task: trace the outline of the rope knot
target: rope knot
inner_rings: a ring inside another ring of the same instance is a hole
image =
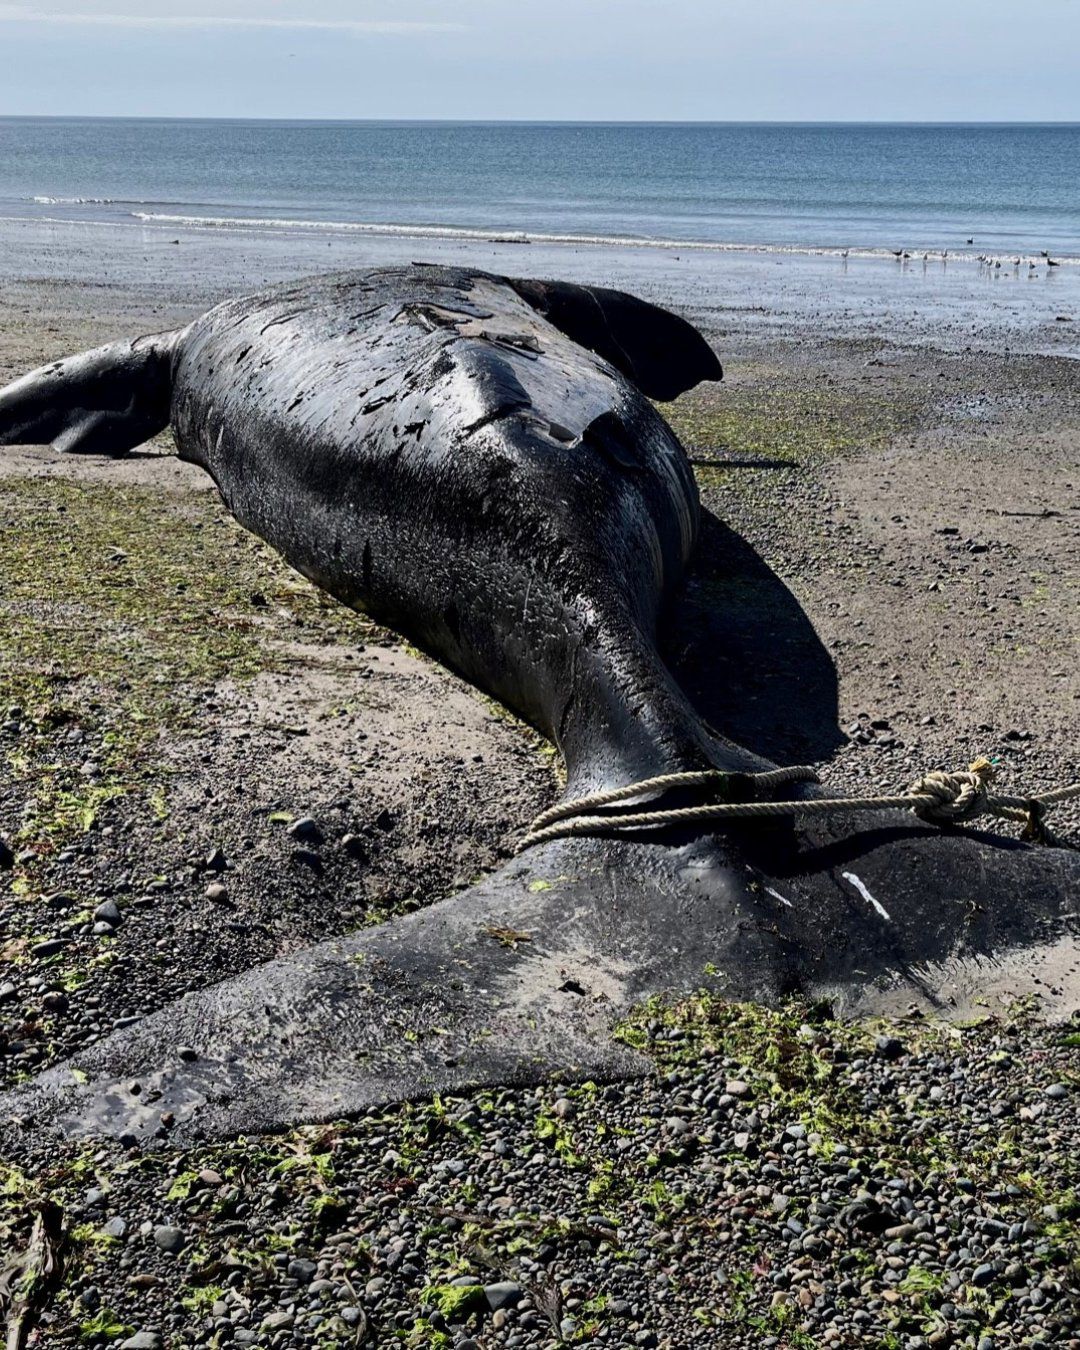
[[[991,810],[989,787],[995,771],[990,760],[979,758],[965,771],[934,771],[918,779],[908,790],[908,795],[913,798],[912,810],[922,819],[938,823],[962,823],[975,819]]]

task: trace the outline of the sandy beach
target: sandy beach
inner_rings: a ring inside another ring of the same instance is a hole
[[[26,1239],[23,1205],[47,1186],[79,1232],[36,1343],[183,1345],[730,1347],[1080,1347],[1077,1009],[1054,983],[1020,1009],[990,971],[985,988],[961,984],[941,1026],[896,1005],[888,1022],[835,1022],[834,1011],[646,1010],[630,1030],[658,1059],[649,1084],[500,1091],[382,1111],[350,1124],[140,1160],[110,1146],[45,1157],[10,1139],[0,1178],[9,1243]],[[631,289],[694,317],[722,356],[727,378],[664,409],[695,461],[707,517],[699,551],[663,634],[671,666],[711,726],[780,763],[815,763],[829,787],[897,791],[924,771],[994,755],[1008,790],[1032,792],[1076,779],[1080,695],[1080,277],[988,275],[978,264],[361,238],[355,241],[20,221],[0,225],[0,385],[32,366],[117,337],[179,326],[220,298],[313,270],[453,257],[496,272],[586,279]],[[508,856],[519,831],[556,795],[557,763],[542,739],[399,640],[320,596],[226,515],[208,478],[172,458],[164,436],[128,461],[71,460],[34,447],[0,451],[4,583],[0,603],[0,832],[13,862],[0,908],[0,1074],[8,1085],[183,994],[295,947],[420,906],[466,886]],[[1060,810],[1054,830],[1080,844],[1080,810]]]

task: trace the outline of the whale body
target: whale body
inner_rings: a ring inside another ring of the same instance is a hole
[[[420,265],[318,277],[223,303],[184,329],[125,342],[48,366],[0,391],[0,444],[47,441],[70,453],[122,454],[171,423],[179,455],[208,471],[233,515],[324,591],[395,629],[545,733],[564,757],[570,797],[688,770],[752,772],[773,766],[705,725],[660,657],[655,630],[696,544],[701,504],[684,449],[654,405],[722,373],[706,340],[681,318],[619,292]],[[332,940],[187,996],[0,1098],[0,1116],[28,1128],[114,1135],[129,1143],[175,1142],[344,1115],[372,1104],[483,1084],[644,1072],[646,1061],[610,1034],[628,1008],[650,996],[710,987],[732,998],[829,997],[848,1009],[967,1010],[978,997],[1051,991],[1058,1007],[1080,1004],[1079,858],[971,831],[940,831],[896,810],[856,818],[688,828],[557,840],[534,847],[472,889],[381,927]]]

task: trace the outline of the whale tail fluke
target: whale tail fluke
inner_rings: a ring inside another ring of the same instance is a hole
[[[20,444],[51,444],[61,452],[121,456],[166,428],[170,420],[172,353],[180,330],[117,342],[43,366],[0,390],[0,446]]]

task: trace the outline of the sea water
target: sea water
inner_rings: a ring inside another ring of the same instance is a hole
[[[1080,265],[1080,125],[422,123],[0,118],[0,217],[63,222],[90,221],[211,230],[363,235],[634,245],[672,249],[931,256],[1045,263],[1046,255],[1065,266]]]

